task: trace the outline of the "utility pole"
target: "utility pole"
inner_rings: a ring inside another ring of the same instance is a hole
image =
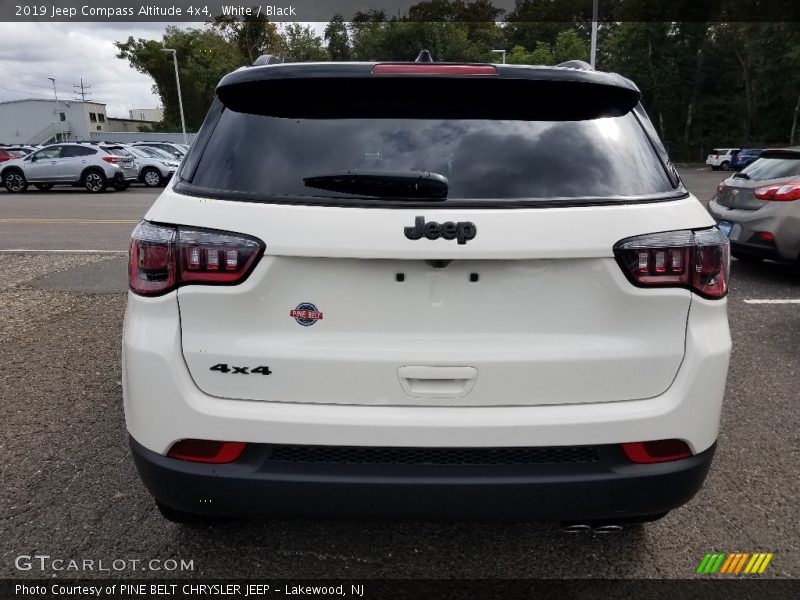
[[[592,68],[596,68],[596,54],[597,42],[598,20],[598,6],[599,0],[593,0],[593,10],[591,34],[590,63]]]
[[[182,99],[179,75],[177,59],[177,53],[175,49],[165,48],[161,50],[166,53],[172,53],[178,95],[180,114],[183,134],[184,142],[188,144]]]
[[[92,93],[88,91],[92,86],[88,84],[84,85],[82,77],[80,80],[80,85],[76,84],[73,84],[73,88],[80,89],[80,92],[74,92],[81,96],[81,101],[84,102],[86,101],[86,96]],[[75,98],[76,102],[79,98]]]
[[[58,115],[59,110],[58,101],[59,103],[56,88],[55,78],[49,77],[47,78],[52,82],[53,86],[55,102],[54,107],[54,114],[59,118],[54,118],[54,121],[58,121],[61,119]],[[61,141],[61,134],[56,132],[56,141]]]

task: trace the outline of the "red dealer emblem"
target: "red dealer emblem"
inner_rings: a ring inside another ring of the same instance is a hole
[[[312,325],[319,320],[323,320],[323,313],[319,311],[315,305],[307,302],[302,302],[294,309],[290,310],[290,316],[296,320],[298,324],[306,327]]]

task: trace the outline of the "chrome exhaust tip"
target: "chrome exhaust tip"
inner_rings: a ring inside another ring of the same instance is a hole
[[[587,533],[592,531],[592,527],[588,524],[584,523],[565,523],[560,526],[561,532],[566,533],[574,534],[575,533]]]
[[[593,533],[604,534],[617,533],[623,531],[623,526],[619,524],[604,524],[593,528]]]

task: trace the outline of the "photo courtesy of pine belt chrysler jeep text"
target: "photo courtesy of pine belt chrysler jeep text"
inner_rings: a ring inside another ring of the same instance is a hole
[[[651,521],[688,502],[702,485],[714,455],[731,347],[727,316],[729,245],[706,210],[684,187],[639,101],[640,92],[631,81],[576,61],[553,67],[428,62],[424,52],[416,63],[278,63],[265,59],[224,76],[205,122],[174,178],[132,233],[123,351],[125,413],[132,451],[140,476],[166,519],[198,523],[218,517],[505,519],[556,521],[583,527]]]

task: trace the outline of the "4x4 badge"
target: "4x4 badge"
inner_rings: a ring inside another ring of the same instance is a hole
[[[448,240],[457,239],[458,244],[463,245],[476,236],[477,230],[476,225],[471,222],[449,222],[439,223],[434,221],[426,222],[424,216],[416,216],[414,226],[404,228],[404,232],[406,237],[411,240],[417,240],[424,237],[430,240],[435,240],[441,238]]]
[[[298,324],[308,327],[312,325],[318,321],[323,319],[323,313],[319,311],[315,305],[307,302],[302,302],[294,309],[290,310],[290,316],[294,318]]]

